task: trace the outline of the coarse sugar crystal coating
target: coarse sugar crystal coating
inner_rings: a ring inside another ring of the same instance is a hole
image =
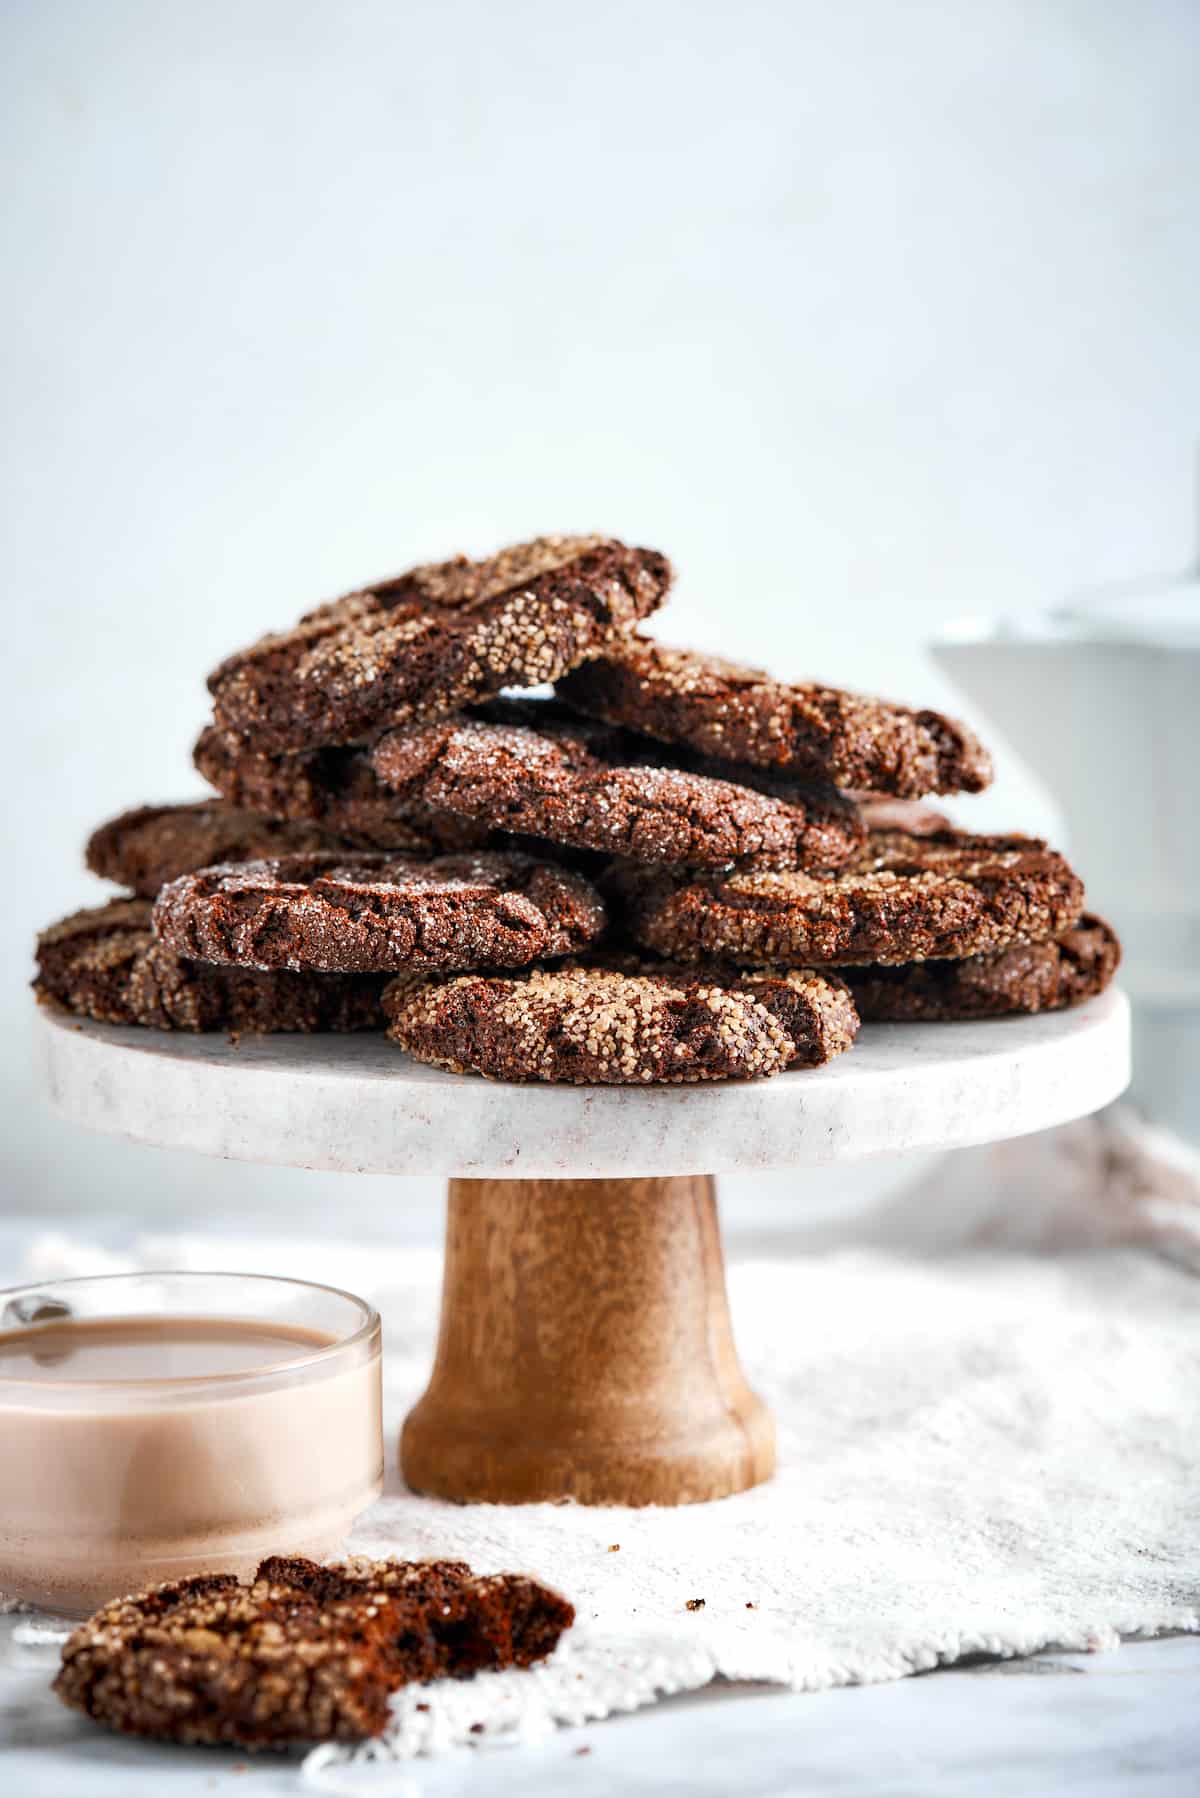
[[[669,751],[635,734],[571,717],[549,703],[497,701],[481,716],[457,715],[386,732],[370,752],[375,773],[402,798],[477,821],[478,825],[650,863],[683,866],[835,867],[848,860],[862,844],[863,832],[854,807],[826,783],[776,780],[774,793],[736,782],[736,770],[706,764],[704,772],[677,765]]]
[[[474,975],[394,982],[383,995],[392,1039],[419,1059],[460,1073],[475,1072],[499,1080],[583,1084],[683,1083],[767,1077],[791,1066],[816,1066],[851,1047],[859,1021],[845,984],[839,978],[797,969],[745,973],[729,967],[680,968],[628,955],[609,961],[533,970],[519,976]]]
[[[71,915],[40,933],[36,952],[38,972],[33,985],[40,1001],[99,1022],[192,1032],[259,1033],[380,1030],[384,1021],[379,1001],[384,979],[374,975],[271,972],[216,966],[181,957],[153,936],[149,899],[121,899]]]
[[[312,823],[280,822],[255,811],[212,800],[189,803],[140,806],[121,814],[95,829],[88,841],[84,858],[90,871],[140,896],[153,898],[163,885],[181,875],[217,863],[236,863],[274,855],[336,850],[347,846],[337,835]]]
[[[862,1018],[868,1021],[928,1022],[953,1021],[1072,1008],[1100,994],[1112,981],[1120,961],[1120,943],[1110,925],[1098,917],[1085,913],[1076,925],[1051,941],[1020,944],[1008,949],[954,960],[937,960],[909,965],[849,968],[844,972]]]
[[[483,852],[430,858],[377,854],[298,856],[204,870],[171,883],[160,892],[152,917],[157,937],[182,956],[224,964],[328,972],[397,972],[410,967],[454,969],[519,965],[578,951],[600,937],[607,917],[598,892],[581,874],[519,853]]]
[[[741,965],[837,965],[875,962],[902,963],[976,955],[1055,937],[1075,924],[1083,907],[1083,885],[1064,859],[1035,838],[942,831],[919,837],[903,831],[874,831],[854,864],[823,881],[802,872],[756,872],[719,876],[676,876],[627,864],[614,865],[605,882],[616,920],[643,948],[688,962],[719,956]]]
[[[334,747],[290,753],[265,753],[256,748],[252,734],[210,725],[201,734],[192,753],[196,768],[229,803],[270,817],[318,825],[350,847],[432,854],[485,846],[490,832],[465,816],[401,798],[378,778],[364,747]],[[212,855],[205,865],[236,858]]]
[[[478,1577],[461,1561],[352,1561],[325,1567],[298,1557],[274,1557],[262,1562],[249,1586],[228,1575],[198,1576],[112,1602],[75,1630],[65,1644],[54,1688],[64,1703],[117,1732],[185,1743],[280,1749],[326,1741],[354,1742],[378,1735],[387,1723],[389,1694],[407,1684],[501,1668],[526,1668],[550,1653],[575,1617],[568,1600],[534,1580],[514,1573]]]
[[[631,632],[558,681],[556,689],[562,701],[587,714],[731,761],[824,776],[840,787],[916,798],[926,794],[981,790],[991,779],[991,761],[979,740],[961,723],[935,711],[920,710],[810,682],[781,682],[760,670],[691,650],[668,647]]]
[[[362,742],[393,723],[438,715],[487,698],[509,686],[528,687],[554,680],[645,617],[661,603],[671,582],[671,566],[661,554],[597,536],[550,536],[512,547],[478,562],[460,556],[446,563],[418,567],[399,577],[347,595],[307,614],[293,630],[269,636],[223,663],[209,680],[218,725],[252,731],[257,749],[267,752]]]

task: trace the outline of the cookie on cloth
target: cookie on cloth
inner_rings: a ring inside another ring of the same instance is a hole
[[[519,965],[580,950],[599,937],[606,924],[605,907],[596,889],[578,873],[519,853],[482,852],[429,858],[378,853],[295,856],[206,869],[173,882],[160,892],[152,913],[156,936],[182,956],[223,964],[329,972],[397,972],[409,967],[456,969]]]
[[[721,876],[677,876],[627,863],[615,865],[606,880],[620,921],[637,942],[663,956],[692,962],[718,956],[742,965],[834,965],[864,963],[903,963],[974,955],[1054,938],[1075,924],[1083,907],[1083,885],[1063,857],[1035,838],[940,831],[923,837],[900,831],[873,831],[863,852],[849,868],[823,880],[802,872],[752,872]]]
[[[905,966],[846,968],[845,977],[864,1021],[955,1021],[1065,1009],[1079,1005],[1106,990],[1120,963],[1120,942],[1111,927],[1097,916],[1085,913],[1076,925],[1052,941],[1022,944],[999,952],[946,961],[931,961]]]
[[[829,868],[845,863],[862,844],[863,831],[854,807],[826,783],[779,783],[780,797],[673,764],[671,755],[644,738],[572,717],[551,703],[497,701],[481,716],[452,715],[445,719],[403,726],[384,734],[369,753],[376,775],[403,798],[474,820],[478,825],[644,862],[697,867],[760,866]]]
[[[273,755],[256,750],[244,733],[209,725],[201,734],[192,753],[195,767],[228,802],[270,817],[312,823],[357,847],[435,853],[484,846],[490,831],[465,816],[402,800],[378,779],[365,749],[345,746]],[[209,863],[235,858],[212,856]]]
[[[311,974],[221,968],[182,958],[154,937],[151,928],[151,902],[141,898],[120,900],[76,913],[43,931],[37,940],[35,989],[39,1000],[99,1022],[194,1032],[254,1033],[377,1030],[384,1026],[379,997],[384,982],[380,976]]]
[[[217,863],[235,863],[280,854],[336,850],[345,846],[336,835],[313,824],[281,822],[253,811],[212,800],[200,802],[136,807],[97,827],[86,844],[85,859],[88,870],[139,895],[153,899],[162,885],[186,873]]]
[[[529,687],[555,679],[654,611],[666,594],[673,571],[663,555],[597,536],[548,536],[473,562],[464,557],[425,566],[323,605],[286,632],[270,635],[225,661],[209,679],[217,723],[253,732],[255,748],[267,753],[367,740],[392,723],[444,713],[497,694],[506,686]]]
[[[475,1072],[498,1080],[583,1084],[683,1083],[765,1077],[792,1066],[817,1066],[851,1047],[859,1021],[847,988],[839,978],[803,970],[743,972],[727,967],[678,968],[622,955],[609,963],[575,964],[500,977],[477,974],[420,981],[402,977],[384,991],[390,1038],[418,1059],[460,1073]]]
[[[569,1601],[530,1578],[511,1574],[478,1577],[461,1561],[355,1561],[325,1566],[301,1558],[276,1556],[263,1561],[248,1586],[231,1575],[201,1575],[112,1602],[74,1630],[64,1645],[54,1689],[64,1703],[117,1732],[188,1744],[234,1744],[250,1749],[365,1739],[380,1734],[389,1718],[388,1695],[405,1685],[442,1677],[464,1677],[486,1669],[526,1668],[550,1654],[575,1617]]]
[[[962,724],[935,711],[921,710],[812,683],[786,683],[753,668],[691,650],[671,648],[630,633],[557,681],[561,700],[587,714],[728,760],[824,777],[841,787],[908,797],[983,789],[991,779],[991,761],[979,740]]]

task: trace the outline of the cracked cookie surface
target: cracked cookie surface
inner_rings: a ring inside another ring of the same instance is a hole
[[[825,783],[776,780],[761,786],[734,783],[734,770],[672,764],[671,755],[646,738],[573,718],[549,703],[500,701],[480,716],[457,716],[385,732],[369,754],[375,773],[402,798],[475,821],[480,826],[646,862],[680,866],[835,867],[848,860],[862,844],[863,830],[853,805]]]
[[[1051,941],[1018,945],[1006,950],[954,960],[937,960],[905,966],[874,966],[846,969],[845,976],[864,1021],[939,1022],[1066,1009],[1083,1003],[1107,989],[1120,963],[1121,945],[1111,926],[1097,916],[1085,913],[1076,925]]]
[[[556,690],[563,701],[581,712],[732,761],[826,777],[839,787],[916,798],[926,794],[981,790],[991,780],[991,758],[968,727],[936,711],[916,709],[814,683],[786,683],[753,668],[691,650],[672,648],[631,633],[558,681]]]
[[[269,817],[314,825],[357,848],[437,853],[485,846],[490,831],[464,816],[402,799],[376,776],[368,751],[361,747],[335,747],[291,753],[260,751],[245,733],[209,725],[200,735],[193,752],[194,764],[207,781],[231,804]],[[212,856],[209,863],[229,858]]]
[[[87,869],[142,897],[154,898],[161,886],[183,874],[218,863],[234,863],[282,854],[335,850],[346,846],[338,835],[313,823],[285,822],[219,801],[143,806],[126,811],[94,830],[84,851]]]
[[[607,922],[603,901],[587,879],[564,868],[520,854],[483,852],[431,858],[377,854],[296,856],[204,870],[171,883],[158,895],[153,914],[155,934],[177,953],[194,959],[266,969],[283,968],[329,972],[393,972],[412,967],[456,969],[521,965],[578,951],[599,937]]]
[[[922,836],[890,829],[870,832],[866,847],[849,868],[823,880],[801,872],[761,872],[705,877],[675,876],[629,864],[614,865],[606,879],[617,919],[644,948],[689,962],[723,956],[740,965],[898,963],[965,957],[1056,937],[1076,923],[1083,906],[1083,885],[1063,857],[1035,838],[938,831]]]
[[[121,899],[71,915],[40,933],[36,951],[38,972],[33,985],[40,1001],[98,1022],[192,1032],[256,1033],[379,1030],[385,1024],[379,1001],[384,982],[380,976],[270,972],[216,966],[182,957],[154,937],[151,927],[152,904],[148,899]]]
[[[671,581],[671,566],[661,554],[597,536],[539,538],[475,562],[464,557],[424,566],[321,606],[288,631],[268,636],[222,663],[209,679],[217,724],[253,732],[256,748],[268,752],[361,742],[399,721],[436,716],[497,694],[505,687],[529,687],[554,680],[636,624],[661,604]]]
[[[498,1080],[582,1084],[673,1084],[766,1077],[793,1066],[817,1066],[851,1047],[859,1021],[845,984],[836,977],[797,969],[748,972],[729,967],[682,968],[622,955],[609,961],[532,971],[519,977],[464,976],[420,982],[400,980],[384,992],[390,1038],[417,1058],[459,1073],[478,1073]]]

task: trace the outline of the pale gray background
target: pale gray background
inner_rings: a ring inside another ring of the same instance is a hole
[[[1200,121],[1196,0],[844,0],[837,8],[804,0],[368,4],[25,2],[3,9],[6,288],[0,338],[8,391],[5,801],[9,855],[3,950],[3,1199],[12,1209],[270,1204],[304,1212],[354,1182],[223,1166],[87,1138],[48,1119],[28,1075],[28,946],[36,926],[101,893],[79,868],[89,826],[127,803],[197,792],[188,749],[204,717],[203,673],[226,651],[340,589],[461,547],[476,551],[541,530],[608,530],[670,551],[681,579],[663,634],[920,701],[951,700],[921,647],[950,616],[1035,608],[1078,586],[1183,563],[1190,549],[1192,457],[1200,406]],[[1006,749],[995,790],[966,817],[1035,828],[1055,823],[1035,783]]]

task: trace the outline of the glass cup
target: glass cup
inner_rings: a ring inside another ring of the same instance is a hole
[[[164,1581],[217,1571],[247,1576],[265,1554],[303,1554],[319,1560],[334,1555],[354,1518],[377,1497],[382,1487],[381,1326],[374,1308],[348,1292],[316,1284],[257,1275],[169,1272],[66,1279],[0,1292],[0,1590],[63,1615],[86,1615],[108,1599]]]

